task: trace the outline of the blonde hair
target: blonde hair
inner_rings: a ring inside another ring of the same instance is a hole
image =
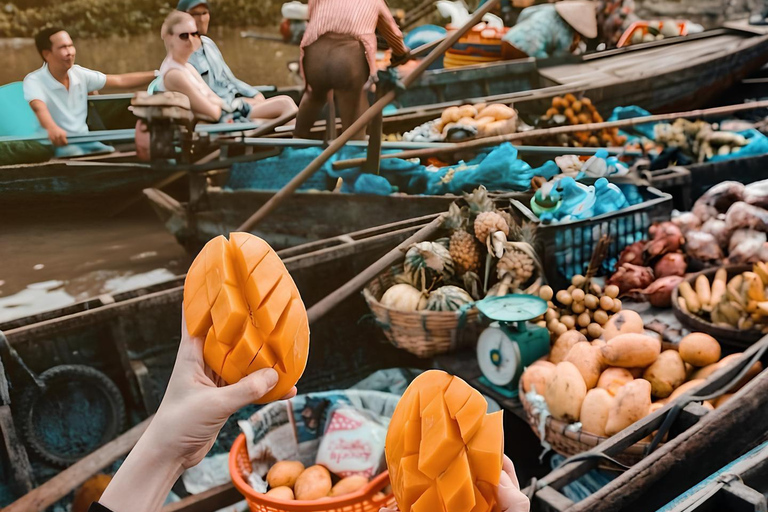
[[[185,12],[177,11],[171,11],[165,19],[162,26],[161,31],[161,37],[164,38],[168,35],[173,35],[173,28],[177,25],[184,21],[190,20],[194,22],[194,18],[189,14]]]

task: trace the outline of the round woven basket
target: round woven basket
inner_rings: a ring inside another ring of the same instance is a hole
[[[545,427],[545,440],[551,445],[553,450],[559,454],[567,457],[579,454],[589,450],[608,439],[608,438],[581,431],[568,430],[569,424],[549,416],[546,420]],[[645,442],[639,442],[629,447],[624,451],[612,457],[626,466],[632,466],[645,457],[645,449],[651,443]],[[538,416],[534,413],[532,404],[526,399],[525,394],[521,388],[519,392],[519,397],[525,411],[526,418],[535,435],[540,438],[540,433],[538,428],[539,420]],[[617,470],[615,465],[599,464],[602,469]]]
[[[697,315],[692,314],[681,309],[678,302],[679,286],[673,290],[671,301],[674,315],[686,328],[693,332],[704,332],[713,336],[721,343],[742,350],[752,345],[763,337],[763,333],[756,329],[742,330],[735,327],[729,327],[721,325],[716,325]],[[711,284],[714,278],[718,268],[710,268],[694,274],[688,274],[685,279],[695,290],[695,281],[699,275],[704,275]],[[752,270],[752,265],[736,265],[726,267],[728,280],[741,273]]]
[[[379,302],[384,292],[395,283],[394,279],[398,268],[394,267],[371,281],[363,291],[366,302],[382,328],[387,339],[395,346],[424,359],[475,344],[480,331],[479,313],[474,307],[466,311],[418,311],[408,312],[396,310],[383,305]]]

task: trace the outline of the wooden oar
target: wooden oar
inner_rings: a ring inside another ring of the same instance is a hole
[[[717,116],[761,108],[768,107],[768,100],[756,102],[675,113],[662,114],[605,122],[560,126],[481,138],[469,141],[438,147],[411,150],[381,155],[381,159],[397,158],[401,159],[424,158],[462,150],[472,150],[514,141],[536,137],[578,132],[593,131],[608,128],[621,128],[635,126],[643,124],[675,120],[681,118],[703,118]],[[366,158],[353,158],[355,159],[341,160],[333,163],[333,168],[337,170],[359,167],[365,163]]]
[[[3,512],[41,512],[59,500],[99,471],[110,465],[117,459],[132,450],[135,445],[150,423],[152,416],[146,419],[123,434],[82,459],[3,509]]]
[[[327,162],[329,158],[345,145],[352,137],[359,132],[391,102],[395,99],[397,94],[394,89],[385,94],[346,130],[325,150],[302,171],[297,175],[257,211],[246,220],[237,230],[246,232],[251,230],[316,172]],[[484,14],[494,7],[498,0],[487,0],[473,15],[468,22],[441,42],[437,48],[433,51],[408,75],[401,81],[406,88],[414,82],[434,61],[448,49],[466,32],[479,22]]]

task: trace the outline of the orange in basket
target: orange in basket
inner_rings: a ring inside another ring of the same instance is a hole
[[[192,335],[204,338],[204,358],[206,363],[230,385],[247,375],[262,368],[274,368],[280,376],[277,385],[257,403],[267,403],[281,398],[297,383],[306,366],[309,344],[309,330],[307,313],[296,286],[278,255],[264,240],[247,233],[231,233],[229,241],[222,235],[210,240],[192,263],[186,278],[184,288],[184,308],[188,332]]]
[[[252,512],[378,512],[383,507],[393,508],[397,506],[393,493],[384,494],[383,490],[389,485],[389,474],[385,471],[373,479],[364,487],[356,492],[333,498],[324,498],[310,501],[284,500],[276,499],[256,491],[248,484],[247,480],[252,470],[246,446],[245,436],[241,433],[236,439],[230,451],[229,458],[229,469],[234,485],[245,498]]]
[[[498,485],[502,468],[503,448],[503,420],[502,411],[486,415],[487,403],[481,394],[461,379],[438,370],[430,370],[417,377],[409,386],[397,406],[389,425],[385,451],[395,496],[401,512],[487,512],[495,509],[495,490]]]

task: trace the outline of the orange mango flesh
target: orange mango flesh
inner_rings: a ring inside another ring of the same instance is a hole
[[[306,367],[309,345],[309,330],[307,314],[297,288],[283,263],[271,247],[262,239],[247,233],[231,233],[228,241],[223,235],[210,240],[194,260],[186,277],[184,289],[184,310],[188,332],[193,336],[204,338],[203,354],[206,364],[230,385],[251,373],[264,368],[275,368],[279,377],[277,385],[256,403],[267,403],[282,398],[298,381]]]
[[[392,485],[399,509],[403,512],[491,512],[496,505],[495,489],[498,485],[502,468],[503,446],[503,417],[501,411],[488,415],[486,402],[482,395],[462,380],[438,370],[430,370],[422,374],[411,383],[398,404],[391,419],[387,435],[385,452]]]

